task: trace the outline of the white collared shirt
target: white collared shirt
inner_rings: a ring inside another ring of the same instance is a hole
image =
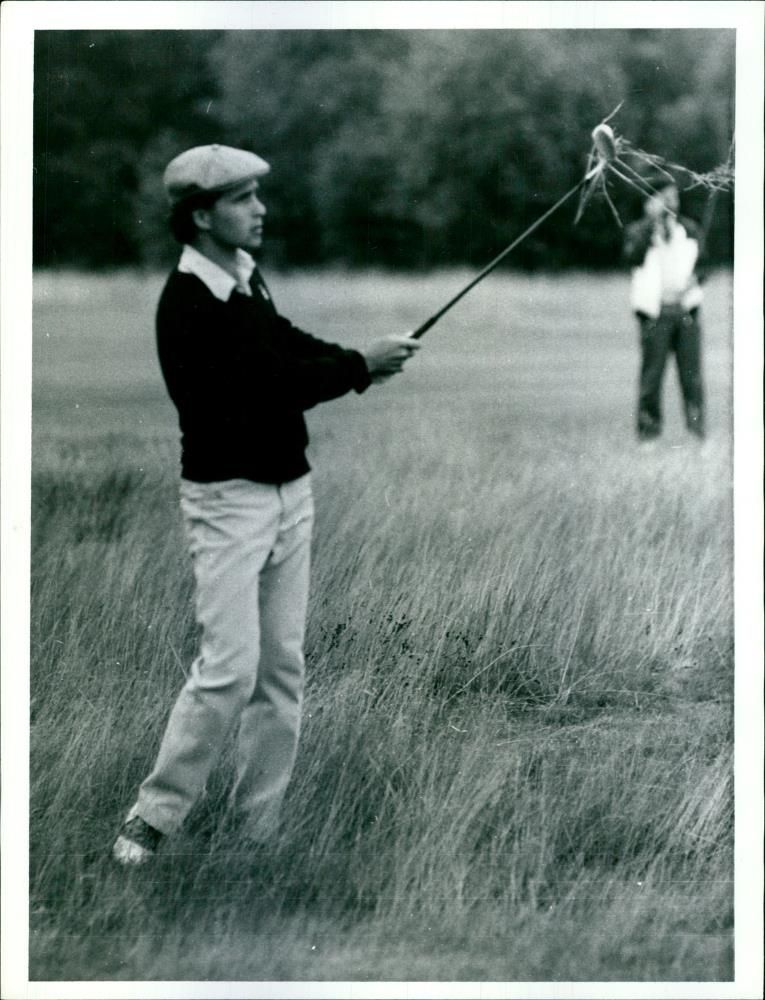
[[[688,235],[684,227],[679,223],[671,224],[669,241],[656,234],[641,265],[633,268],[630,297],[632,309],[655,319],[659,317],[663,305],[680,304],[686,311],[699,306],[703,298],[703,292],[694,275],[699,249],[698,241]]]
[[[653,244],[661,277],[661,304],[679,304],[690,284],[697,257],[697,248],[687,236],[685,229],[670,218],[667,222],[669,230],[668,236],[660,232]]]
[[[228,301],[234,288],[248,296],[252,295],[249,283],[255,267],[255,260],[243,249],[236,249],[236,269],[238,278],[233,277],[230,273],[190,245],[184,245],[177,269],[182,273],[193,274],[201,280],[215,297],[224,302]]]

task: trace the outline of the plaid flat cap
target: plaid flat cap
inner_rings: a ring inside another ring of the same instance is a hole
[[[173,206],[197,194],[212,192],[223,192],[245,182],[269,173],[270,165],[254,153],[240,149],[217,144],[189,148],[177,156],[166,167],[163,180],[168,199]]]

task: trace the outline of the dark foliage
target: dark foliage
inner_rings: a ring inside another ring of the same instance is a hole
[[[175,256],[161,185],[162,168],[173,155],[192,144],[221,141],[254,149],[273,164],[264,191],[269,210],[267,251],[272,263],[415,267],[454,263],[484,264],[582,177],[592,127],[623,100],[616,127],[636,145],[702,172],[727,160],[733,131],[734,32],[705,30],[552,31],[278,31],[46,31],[35,34],[35,262],[43,266],[163,263]],[[520,246],[511,264],[530,268],[611,267],[618,256],[621,234],[604,203],[595,201],[578,226],[573,227],[574,206],[565,209]],[[731,260],[732,196],[718,197],[709,224],[709,250],[717,263]],[[684,210],[702,221],[709,215],[705,191],[689,192]],[[615,196],[625,219],[639,211],[636,194],[622,185]]]

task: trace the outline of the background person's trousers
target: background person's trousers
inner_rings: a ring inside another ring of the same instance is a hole
[[[303,647],[308,591],[313,505],[309,475],[278,487],[241,480],[204,484],[181,481],[181,505],[191,551],[196,585],[196,615],[202,630],[200,651],[170,716],[154,769],[140,787],[136,813],[164,834],[175,832],[197,799],[230,731],[238,723],[236,754],[237,770],[232,796],[234,809],[244,818],[243,831],[254,840],[266,840],[276,829],[280,805],[292,772],[299,735],[304,677]]]
[[[662,383],[668,355],[674,353],[683,400],[686,424],[690,431],[700,437],[704,436],[704,404],[701,365],[701,331],[698,310],[687,312],[679,308],[664,307],[657,320],[639,314],[641,349],[641,363],[637,428],[638,436],[642,439],[656,438],[662,432]]]

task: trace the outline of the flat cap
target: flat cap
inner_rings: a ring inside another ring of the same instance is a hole
[[[166,168],[163,179],[169,201],[173,206],[195,195],[211,192],[223,192],[249,180],[265,175],[270,169],[269,164],[252,152],[217,144],[190,148],[174,158]]]

